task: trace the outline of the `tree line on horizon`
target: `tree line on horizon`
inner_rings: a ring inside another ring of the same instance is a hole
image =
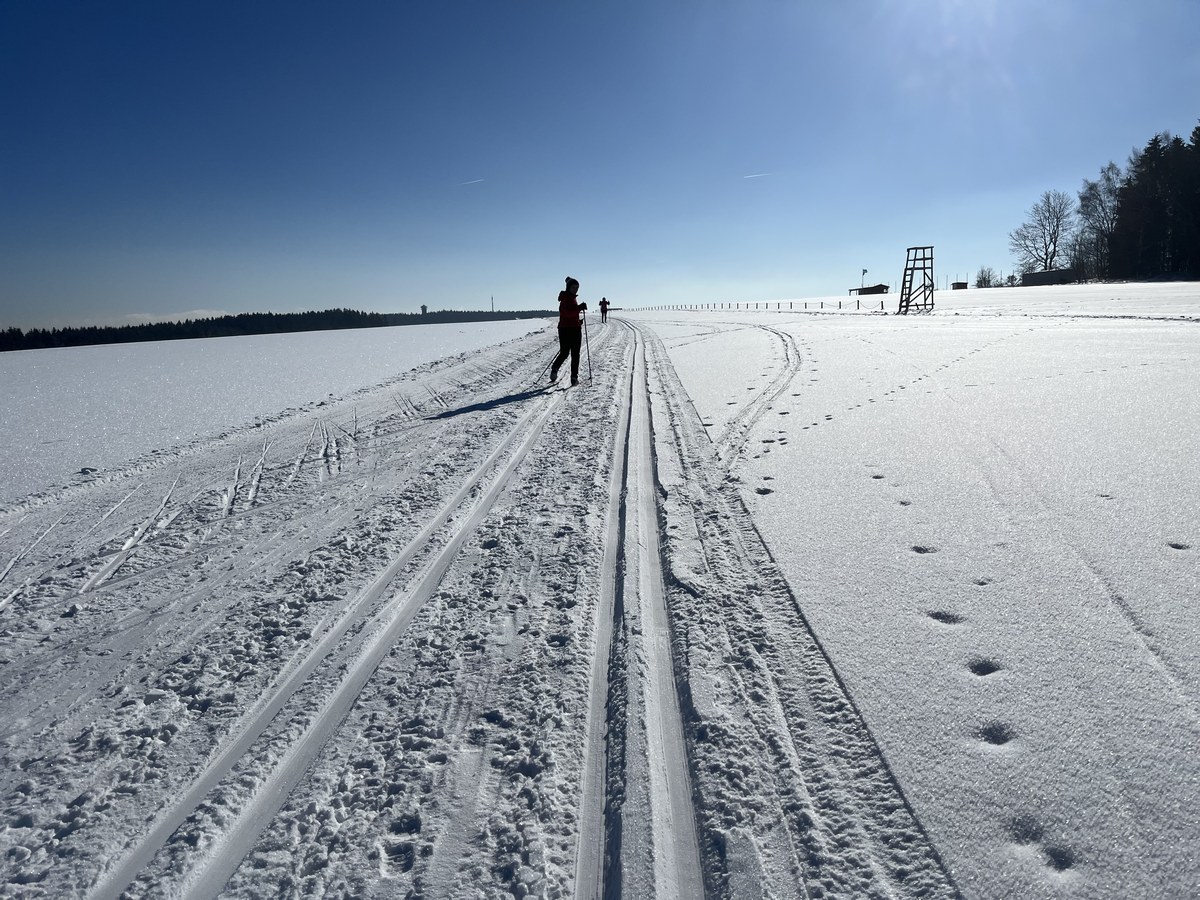
[[[1022,274],[1069,268],[1075,280],[1143,280],[1200,278],[1200,123],[1192,131],[1188,141],[1164,131],[1153,136],[1142,150],[1133,150],[1124,169],[1111,161],[1102,168],[1096,180],[1085,179],[1076,197],[1059,190],[1045,191],[1029,211],[1027,220],[1009,234],[1009,247]],[[990,267],[984,266],[976,276],[976,287],[1000,286],[1001,282]]]
[[[39,349],[78,346],[315,331],[381,327],[404,325],[542,317],[556,314],[548,310],[533,310],[500,312],[443,310],[430,312],[422,305],[422,313],[371,313],[343,308],[291,313],[247,313],[181,321],[109,326],[90,326],[23,330],[14,326],[0,332],[0,351]]]

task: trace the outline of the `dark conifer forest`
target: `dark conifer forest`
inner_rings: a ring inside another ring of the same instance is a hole
[[[1187,142],[1166,132],[1154,136],[1143,149],[1132,154],[1116,194],[1116,213],[1108,243],[1107,268],[1095,272],[1096,277],[1118,279],[1150,279],[1164,277],[1200,277],[1200,127],[1198,123]]]
[[[346,309],[329,309],[322,311],[287,313],[245,313],[212,318],[108,327],[97,326],[23,330],[13,327],[0,332],[0,351],[136,342],[173,340],[327,330],[454,322],[505,320],[548,317],[557,314],[549,310],[532,310],[497,312],[475,311],[432,311],[420,313],[370,313]]]
[[[1153,136],[1143,148],[1133,150],[1124,169],[1112,161],[1104,166],[1095,180],[1085,179],[1076,199],[1061,191],[1046,191],[1030,211],[1028,220],[1010,234],[1010,246],[1020,271],[1027,273],[1066,267],[1076,280],[1120,281],[1129,280],[1200,279],[1200,125],[1196,125],[1187,141],[1166,131]]]

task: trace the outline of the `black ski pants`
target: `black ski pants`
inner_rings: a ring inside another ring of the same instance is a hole
[[[555,380],[559,369],[569,354],[571,359],[571,377],[573,382],[578,381],[578,374],[582,341],[582,327],[564,327],[560,326],[558,330],[560,342],[560,350],[552,365],[551,377]]]

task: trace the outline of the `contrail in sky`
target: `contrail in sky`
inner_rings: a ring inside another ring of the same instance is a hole
[[[462,182],[461,181],[460,186],[470,185],[473,184],[481,183],[486,179],[478,179]]]
[[[761,173],[757,174],[754,174],[743,176],[744,179],[753,179],[758,178],[767,177],[772,173]]]

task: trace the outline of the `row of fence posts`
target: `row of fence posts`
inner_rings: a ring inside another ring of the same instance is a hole
[[[734,309],[741,310],[744,304],[740,303],[685,304],[662,307],[649,307],[655,309],[687,310],[692,309]],[[770,302],[758,302],[752,303],[746,302],[744,306],[746,310],[762,308],[769,311]],[[854,309],[862,310],[861,300],[856,300]],[[826,307],[823,301],[815,301],[820,305],[816,307],[822,310]],[[838,300],[837,305],[838,310],[843,310],[843,301]],[[803,301],[803,310],[809,310],[809,302]],[[788,310],[794,310],[794,301],[789,301]],[[776,310],[782,310],[782,302],[776,302]],[[884,310],[884,301],[880,300],[879,309]]]

